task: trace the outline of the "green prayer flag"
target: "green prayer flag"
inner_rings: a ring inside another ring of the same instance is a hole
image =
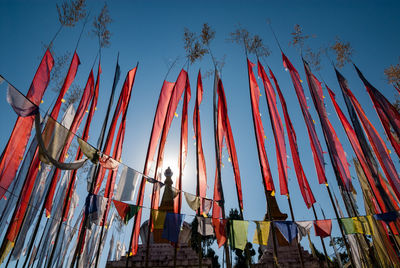
[[[356,230],[356,228],[354,222],[352,218],[343,218],[341,219],[340,219],[344,227],[344,230],[346,234],[353,234],[357,233]]]
[[[127,213],[124,220],[124,223],[127,224],[131,218],[137,214],[140,209],[140,207],[135,205],[129,205],[129,210],[128,208]]]
[[[229,237],[230,243],[232,247],[237,249],[244,250],[247,243],[247,238],[249,221],[234,220],[230,220],[230,232]]]

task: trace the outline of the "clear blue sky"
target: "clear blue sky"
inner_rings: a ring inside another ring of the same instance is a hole
[[[295,24],[300,24],[306,33],[317,35],[308,43],[314,48],[330,45],[337,36],[351,43],[355,51],[353,60],[371,83],[383,92],[390,101],[397,97],[394,88],[386,83],[383,69],[399,62],[400,25],[399,14],[400,4],[396,1],[285,1],[285,4],[269,1],[109,1],[108,5],[113,22],[110,28],[112,33],[111,46],[103,50],[99,103],[92,125],[89,141],[95,145],[110,93],[114,71],[116,55],[120,52],[121,78],[118,88],[119,93],[126,72],[140,61],[129,110],[122,161],[132,168],[142,171],[150,132],[159,93],[167,68],[165,63],[179,56],[180,60],[167,79],[174,82],[184,61],[183,34],[184,26],[197,33],[206,21],[216,32],[216,37],[211,46],[214,55],[220,58],[226,55],[226,64],[221,73],[227,97],[229,115],[237,150],[242,180],[244,203],[244,219],[261,220],[266,212],[266,205],[253,130],[245,57],[242,48],[225,40],[238,24],[261,37],[273,54],[266,60],[277,77],[288,105],[290,115],[297,133],[301,160],[317,202],[317,210],[321,218],[319,207],[323,208],[328,218],[335,218],[324,185],[318,185],[307,133],[290,77],[283,67],[279,50],[265,20],[270,19],[284,51],[299,72],[302,79],[306,81],[299,53],[296,49],[288,45]],[[0,46],[0,74],[13,83],[17,88],[26,94],[43,52],[42,43],[48,43],[59,26],[54,1],[2,1],[0,3],[0,34],[2,38]],[[204,79],[204,98],[200,108],[209,187],[208,196],[212,197],[215,168],[212,125],[212,78]],[[212,67],[211,59],[207,55],[202,61],[190,66],[189,74],[192,90],[192,100],[189,107],[189,154],[183,182],[183,190],[195,193],[195,151],[192,124],[196,79],[199,68],[204,73]],[[91,18],[77,51],[82,62],[75,81],[80,87],[84,86],[97,52],[97,41],[87,35]],[[368,95],[352,67],[348,65],[342,69],[342,73],[349,81],[350,87],[380,133],[384,134]],[[307,209],[300,194],[291,158],[289,158],[289,187],[297,220],[313,220],[312,212]],[[279,188],[273,135],[270,125],[264,93],[260,100],[260,108],[267,138],[266,147],[275,185]],[[0,139],[0,148],[4,148],[15,121],[16,116],[5,100],[6,87],[4,83],[0,88],[0,104],[2,132]],[[226,211],[237,206],[232,170],[225,151],[224,155],[223,182],[226,199]],[[72,52],[82,26],[81,22],[75,28],[62,30],[54,45],[56,53],[61,54],[67,50]],[[176,165],[178,157],[180,117],[173,121],[165,153],[166,163]],[[330,101],[326,98],[328,113],[343,145],[349,162],[354,155]],[[340,92],[332,67],[324,56],[320,75],[335,92]],[[324,155],[328,180],[334,193],[339,194],[328,155]],[[316,127],[322,146],[326,150],[322,134],[312,102],[309,97],[310,113],[317,123]],[[98,13],[103,5],[103,1],[89,1],[88,6],[92,16]],[[286,198],[280,196],[278,189],[276,197],[282,211],[289,214]],[[49,89],[44,98],[43,109],[47,108],[56,95]],[[252,240],[254,226],[250,223],[249,240]],[[393,153],[392,158],[399,169],[399,158]],[[361,194],[358,181],[353,179],[357,192]],[[185,203],[183,213],[193,214]],[[338,95],[339,105],[345,110],[342,98]],[[310,97],[307,85],[303,83],[306,96]],[[124,233],[127,238],[130,234],[131,224]],[[79,182],[83,187],[85,180],[82,176]],[[338,229],[334,228],[334,235],[339,236]],[[150,201],[146,193],[145,206]],[[178,174],[178,169],[173,167],[174,175]],[[358,205],[363,208],[359,194]],[[181,114],[181,103],[176,113]],[[316,244],[320,248],[319,240],[314,239]],[[82,192],[81,204],[86,193]],[[350,173],[355,177],[354,167]],[[286,140],[289,156],[290,149]]]

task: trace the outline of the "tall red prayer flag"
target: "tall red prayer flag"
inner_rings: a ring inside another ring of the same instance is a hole
[[[172,93],[175,83],[164,81],[163,85],[161,89],[157,106],[156,112],[154,117],[152,129],[151,133],[146,157],[145,161],[144,172],[143,170],[144,175],[148,175],[154,156],[157,146],[164,124],[168,107]],[[131,237],[130,254],[135,255],[137,252],[139,235],[141,219],[141,209],[136,216],[134,221],[134,225]],[[143,203],[146,181],[145,179],[142,179],[140,185],[137,198],[137,205],[142,207]]]
[[[314,124],[310,114],[308,108],[304,91],[301,84],[301,80],[299,75],[297,71],[282,51],[283,63],[284,67],[288,69],[290,73],[291,77],[300,106],[306,125],[309,136],[312,151],[315,165],[317,173],[319,183],[323,184],[327,183],[326,175],[325,174],[323,154],[322,148],[316,133]]]
[[[80,61],[76,51],[75,51],[68,70],[67,75],[65,79],[57,99],[52,111],[51,116],[53,119],[57,120],[57,119],[61,105],[63,101],[63,98],[65,94],[71,85],[76,75]]]
[[[247,59],[247,63],[249,80],[249,86],[251,102],[253,120],[257,146],[258,153],[264,184],[265,190],[270,191],[275,191],[275,189],[269,164],[265,148],[264,139],[266,138],[260,114],[259,105],[260,90],[253,72],[252,67],[255,65]],[[281,194],[283,190],[287,192],[287,185],[282,188],[282,183],[281,186]]]
[[[174,212],[179,214],[181,210],[182,196],[181,189],[182,191],[182,181],[183,171],[185,167],[187,155],[188,145],[188,106],[191,96],[191,92],[189,80],[187,78],[186,83],[182,111],[181,123],[180,144],[180,150],[178,162],[179,162],[179,174],[178,179],[176,183],[176,187],[178,190],[178,195],[174,202]]]
[[[303,169],[298,151],[297,139],[295,131],[288,113],[286,102],[281,91],[278,83],[274,75],[270,69],[269,71],[270,75],[274,82],[281,104],[284,116],[286,128],[288,135],[289,144],[291,149],[292,157],[299,186],[302,196],[307,208],[309,208],[316,202]]]
[[[266,96],[271,123],[274,135],[278,168],[279,177],[280,185],[280,191],[281,195],[288,195],[287,178],[287,155],[284,137],[284,132],[282,122],[277,108],[275,92],[269,79],[263,67],[258,60],[258,74],[262,79]]]
[[[15,176],[25,151],[33,125],[34,117],[30,116],[31,117],[18,117],[5,149],[3,151],[0,162],[0,198],[2,198]],[[37,70],[27,94],[27,98],[36,105],[39,105],[41,100],[50,80],[50,73],[54,64],[53,58],[49,50],[46,51]]]
[[[351,179],[347,161],[343,148],[328,118],[323,99],[324,98],[323,93],[321,82],[313,75],[307,63],[303,60],[304,66],[309,87],[310,93],[312,97],[314,105],[318,114],[325,139],[332,162],[333,167],[335,171],[336,176],[340,176],[340,180],[338,183],[342,184],[347,191],[351,191],[352,189]]]
[[[219,78],[217,91],[218,95],[218,105],[221,105],[221,123],[224,130],[224,134],[229,155],[232,163],[235,180],[237,195],[240,209],[243,210],[243,201],[241,183],[240,173],[237,156],[236,150],[235,146],[231,127],[227,109],[227,105],[226,98],[221,78],[220,80]],[[221,151],[221,146],[220,149]]]
[[[203,88],[201,74],[200,69],[199,71],[197,81],[197,88],[196,99],[193,116],[193,126],[195,134],[196,142],[196,146],[197,180],[197,184],[196,195],[205,198],[207,190],[207,180],[205,159],[202,144],[201,128],[200,115],[200,111],[199,107],[201,103],[203,94]],[[203,202],[201,202],[200,207],[200,213],[203,214]]]
[[[399,176],[389,155],[388,149],[380,136],[365,114],[361,106],[358,101],[350,90],[347,90],[346,94],[348,95],[358,115],[374,151],[376,156],[378,159],[387,178],[397,197],[400,198],[400,180]]]
[[[398,156],[400,156],[400,115],[396,108],[387,100],[381,92],[380,92],[366,80],[364,76],[358,68],[354,65],[359,76],[363,82],[369,94],[374,105],[374,107],[379,117],[384,128],[385,132],[389,139]]]
[[[154,174],[154,178],[160,181],[161,179],[161,169],[163,165],[164,153],[165,146],[170,127],[171,127],[172,121],[175,115],[178,104],[180,99],[181,99],[182,95],[185,90],[189,85],[188,80],[188,75],[186,71],[182,69],[176,81],[174,88],[172,92],[172,96],[169,103],[163,128],[159,147],[158,152],[155,172]],[[159,203],[160,194],[159,192],[159,188],[153,186],[152,203],[152,209],[158,209]]]

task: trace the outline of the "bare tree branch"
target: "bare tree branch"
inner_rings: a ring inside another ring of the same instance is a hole
[[[58,14],[58,18],[61,25],[69,27],[74,27],[77,22],[82,19],[86,16],[86,0],[72,0],[68,1],[64,1],[60,7],[57,3],[56,6]]]

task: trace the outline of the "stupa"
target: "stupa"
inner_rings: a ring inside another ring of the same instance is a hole
[[[276,241],[276,245],[277,259],[280,267],[288,268],[301,267],[301,263],[297,245],[297,240],[295,239],[290,243],[286,240],[279,230],[271,225],[271,232],[275,232]],[[274,258],[273,254],[274,250],[274,244],[273,237],[272,233],[270,233],[268,242],[268,246],[262,246],[263,254],[259,260],[258,263],[253,265],[252,267],[274,267]],[[267,194],[267,200],[271,214],[271,217],[268,213],[268,209],[265,215],[264,220],[268,221],[272,219],[276,221],[283,221],[287,219],[287,214],[281,212],[277,203],[275,196],[271,194],[273,192],[269,191]],[[304,267],[308,268],[312,268],[325,267],[325,263],[320,261],[309,252],[300,247],[304,263]]]
[[[174,267],[174,263],[175,247],[167,240],[162,237],[162,229],[154,229],[148,237],[148,221],[145,221],[140,228],[140,235],[142,243],[138,248],[137,254],[129,258],[128,267],[146,267],[146,259],[147,243],[149,243],[148,267],[157,268]],[[199,256],[190,246],[188,242],[191,232],[191,227],[189,223],[184,222],[181,229],[176,257],[176,267],[199,267]],[[174,197],[176,196],[176,192],[172,186],[173,182],[171,178],[173,174],[169,167],[164,173],[166,178],[165,181],[165,187],[160,206],[159,211],[173,212]],[[108,261],[106,267],[126,267],[126,255],[118,261]],[[202,258],[201,263],[201,267],[210,268],[212,267],[210,258]],[[151,238],[147,241],[149,236]]]

